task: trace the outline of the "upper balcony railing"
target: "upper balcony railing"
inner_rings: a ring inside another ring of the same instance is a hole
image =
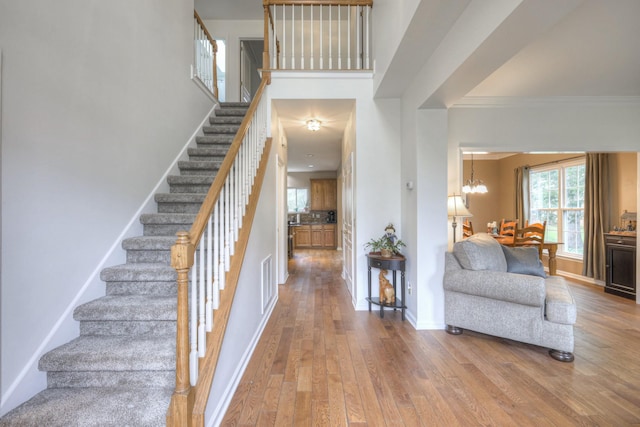
[[[372,69],[371,46],[371,18],[372,0],[263,0],[265,41],[263,63],[264,69],[279,70],[368,70]]]
[[[218,98],[217,73],[217,43],[209,33],[196,11],[194,11],[194,57],[193,78],[200,82],[217,100]]]

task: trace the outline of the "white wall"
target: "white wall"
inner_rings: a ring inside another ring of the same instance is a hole
[[[203,20],[204,24],[214,39],[221,39],[225,40],[226,46],[226,69],[225,73],[226,85],[226,101],[231,102],[236,102],[240,100],[240,39],[246,39],[255,38],[260,39],[264,38],[264,24],[262,20]]]
[[[45,374],[37,371],[37,360],[43,352],[76,336],[79,326],[70,318],[77,297],[79,303],[104,293],[104,286],[97,278],[101,261],[114,244],[120,261],[124,257],[117,238],[213,105],[190,79],[193,24],[193,2],[161,0],[154,2],[79,2],[67,0],[52,2],[28,0],[0,3],[0,45],[3,51],[2,134],[2,385],[2,414],[45,387]]]
[[[367,265],[363,244],[370,239],[383,234],[385,226],[390,222],[396,224],[398,235],[402,236],[400,225],[400,168],[401,108],[398,100],[373,100],[371,73],[318,73],[273,72],[270,93],[271,99],[355,99],[355,121],[356,149],[354,174],[357,236],[354,241],[354,250],[357,254],[355,267],[356,287],[355,299],[358,309],[366,309],[367,283]]]
[[[247,364],[273,309],[277,299],[276,255],[276,232],[275,225],[278,211],[276,203],[277,150],[274,145],[271,150],[264,180],[240,277],[228,325],[207,406],[205,426],[217,425],[221,420]],[[274,288],[273,299],[263,301],[261,289],[262,261],[271,255],[271,281]],[[263,312],[263,302],[269,307]]]

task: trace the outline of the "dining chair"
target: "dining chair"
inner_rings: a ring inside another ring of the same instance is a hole
[[[465,219],[465,221],[463,223],[463,239],[469,237],[474,234],[472,222]]]
[[[499,239],[501,244],[508,245],[514,245],[514,238],[518,224],[518,219],[512,220],[508,220],[502,219],[500,224],[499,233]]]
[[[529,223],[526,221],[526,226],[523,228],[517,228],[514,238],[514,246],[536,246],[538,249],[540,258],[542,261],[542,255],[545,235],[546,227],[546,220],[542,223]]]

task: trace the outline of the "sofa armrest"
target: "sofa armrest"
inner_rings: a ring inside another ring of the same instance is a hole
[[[479,271],[463,270],[446,271],[444,277],[444,287],[445,291],[451,291],[519,304],[540,307],[544,306],[545,296],[545,279],[540,277],[504,272],[499,272],[483,270]]]

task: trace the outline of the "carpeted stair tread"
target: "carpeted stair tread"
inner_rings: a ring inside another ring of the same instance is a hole
[[[212,116],[209,119],[209,124],[212,125],[220,125],[218,124],[226,125],[231,124],[235,125],[239,125],[243,122],[244,116],[224,116],[220,117]]]
[[[215,124],[217,125],[203,126],[202,130],[205,135],[210,134],[230,134],[235,136],[239,129],[240,125],[230,124]]]
[[[208,174],[213,172],[218,171],[222,163],[223,159],[222,158],[218,160],[206,161],[179,161],[178,166],[181,172],[187,174],[191,171],[196,171],[202,174]]]
[[[90,320],[120,321],[123,320],[140,321],[149,320],[176,320],[177,300],[176,296],[155,297],[144,295],[125,295],[121,296],[105,296],[78,306],[74,311],[74,319],[79,321]]]
[[[151,214],[141,214],[140,220],[142,224],[185,224],[189,226],[195,221],[196,214],[181,214],[177,213],[167,214],[158,214],[155,213]]]
[[[174,184],[179,185],[211,185],[215,177],[216,176],[210,175],[170,175],[167,180],[170,185]]]
[[[38,368],[42,371],[115,371],[144,370],[148,371],[159,370],[175,370],[175,336],[170,335],[162,336],[97,336],[85,335],[77,338],[65,344],[50,351],[41,357]]]
[[[246,114],[247,110],[246,108],[242,108],[231,107],[227,108],[224,108],[215,110],[215,117],[234,116],[243,116]]]
[[[214,145],[222,145],[227,147],[231,145],[236,135],[218,134],[211,134],[209,135],[204,135],[196,136],[196,142],[198,146],[207,145],[205,146]]]
[[[223,158],[226,156],[229,147],[225,146],[211,146],[213,147],[199,148],[190,148],[187,150],[189,157],[219,157]]]
[[[89,320],[85,320],[80,322],[80,335],[109,336],[150,336],[171,335],[175,336],[176,332],[176,320],[143,320],[139,321],[125,320],[112,320],[108,321],[98,320],[93,321]]]
[[[248,102],[226,101],[228,102],[221,102],[219,106],[223,109],[228,108],[241,108],[245,109],[245,110],[249,108],[250,104],[249,102]],[[218,111],[220,110],[215,110]]]
[[[166,387],[175,388],[175,371],[166,371],[87,371],[75,372],[53,371],[47,372],[47,380],[48,388],[73,387],[78,387],[82,388],[91,387],[128,387],[132,388],[143,387],[157,387],[162,388]]]
[[[169,281],[173,281],[177,280],[177,274],[174,268],[166,264],[156,263],[132,263],[128,264],[123,264],[106,268],[101,271],[101,280],[108,282],[128,282],[137,281],[146,282]]]
[[[122,243],[122,248],[126,250],[170,250],[177,240],[176,236],[139,236],[135,237],[124,239]]]
[[[187,204],[197,203],[202,204],[207,194],[197,193],[158,193],[154,195],[156,203],[189,203]]]
[[[90,388],[53,388],[42,391],[32,399],[13,410],[0,420],[0,426],[57,427],[83,426],[158,427],[166,425],[166,414],[173,389],[169,387],[161,388],[131,388],[127,387],[117,388]]]

